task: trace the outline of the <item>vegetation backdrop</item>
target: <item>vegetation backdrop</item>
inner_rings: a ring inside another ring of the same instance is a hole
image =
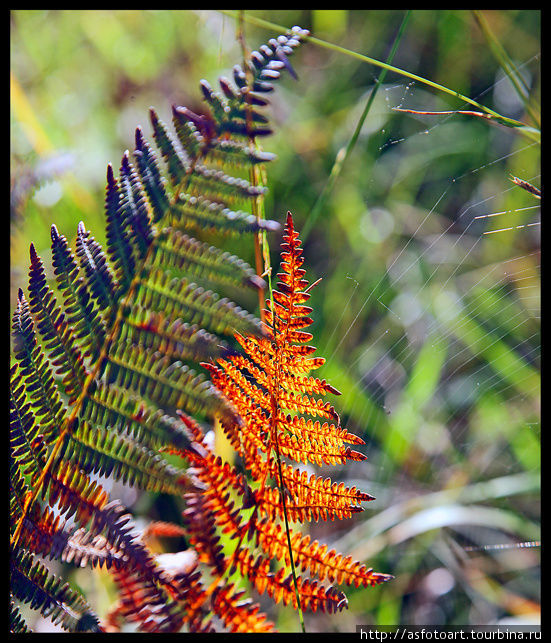
[[[335,476],[376,495],[363,513],[348,521],[312,524],[312,535],[396,578],[380,588],[349,590],[349,610],[335,616],[305,614],[307,631],[353,631],[356,625],[538,623],[540,611],[539,533],[540,515],[540,444],[539,383],[540,256],[539,199],[511,181],[511,175],[540,186],[540,148],[535,136],[468,114],[427,115],[402,112],[395,108],[423,111],[475,110],[460,99],[399,73],[389,71],[374,98],[361,129],[357,126],[382,69],[327,43],[385,62],[406,15],[400,11],[307,10],[303,11],[246,11],[243,18],[247,45],[252,49],[277,33],[250,20],[258,17],[287,28],[298,23],[326,44],[306,43],[292,63],[299,80],[286,76],[271,108],[276,133],[266,147],[279,157],[270,167],[266,215],[281,222],[289,209],[303,238],[309,280],[324,279],[313,291],[315,343],[328,361],[320,373],[344,393],[338,401],[343,425],[366,440],[368,461],[350,464]],[[149,138],[148,107],[153,104],[167,121],[172,103],[200,107],[199,79],[212,83],[241,59],[235,17],[214,11],[15,10],[11,14],[11,313],[27,273],[31,240],[49,270],[51,223],[72,242],[81,219],[102,244],[105,167],[132,146],[135,126],[142,125]],[[452,90],[536,129],[540,90],[540,11],[475,11],[411,11],[391,64]],[[181,508],[171,499],[117,487],[117,493],[135,514],[178,522]],[[108,575],[72,569],[69,577],[102,617],[114,597]],[[298,629],[296,613],[261,599],[263,608],[283,631]],[[238,238],[226,245],[254,265],[253,246]],[[269,237],[275,263],[280,236]],[[519,78],[525,93],[516,91],[510,77]],[[256,313],[253,297],[243,303]],[[506,60],[518,71],[508,75]]]

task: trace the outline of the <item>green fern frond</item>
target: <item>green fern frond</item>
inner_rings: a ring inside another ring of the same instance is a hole
[[[118,432],[125,432],[136,439],[139,443],[152,449],[157,449],[161,446],[168,443],[180,446],[186,445],[188,441],[185,433],[177,420],[151,404],[147,404],[139,394],[133,394],[126,389],[119,387],[112,383],[108,385],[99,381],[94,388],[90,390],[86,399],[83,403],[81,418],[93,425],[105,427]]]
[[[106,256],[101,247],[85,228],[84,223],[80,221],[78,228],[76,247],[76,252],[86,277],[90,291],[103,317],[104,321],[108,322],[113,310],[117,303],[116,284],[113,273]]]
[[[173,229],[185,230],[225,231],[236,234],[255,232],[259,230],[273,231],[280,227],[271,220],[259,220],[251,214],[240,210],[234,211],[228,208],[223,204],[211,201],[201,196],[193,196],[181,193],[178,203],[171,209],[174,214],[170,221],[170,225]]]
[[[185,482],[182,472],[167,464],[163,458],[130,437],[113,432],[109,428],[93,427],[83,421],[71,436],[66,436],[65,442],[58,456],[76,464],[88,474],[98,474],[105,477],[112,476],[126,484],[148,491],[178,495],[182,493]]]
[[[112,167],[109,163],[107,173],[107,183],[105,203],[107,247],[109,257],[114,267],[118,282],[121,289],[121,294],[129,288],[135,272],[136,259],[135,259],[126,219],[127,214],[122,205],[123,197],[119,190],[118,183],[114,176]]]
[[[16,526],[24,517],[25,500],[30,492],[30,489],[23,476],[21,465],[16,460],[13,454],[12,444],[10,444],[9,481],[9,505],[10,519],[10,537],[15,532]]]
[[[161,266],[166,270],[172,270],[177,275],[181,274],[213,283],[232,285],[238,287],[246,286],[256,288],[264,288],[265,283],[246,262],[237,257],[171,228],[165,228],[159,236],[154,262],[146,264],[147,268]]]
[[[75,400],[78,392],[84,384],[86,373],[81,355],[74,337],[71,328],[66,322],[53,293],[47,285],[42,262],[37,255],[32,243],[30,247],[31,262],[29,277],[30,310],[34,317],[38,329],[52,360],[52,365],[56,367],[55,374],[62,377],[66,393],[69,397],[69,403]]]
[[[17,372],[17,365],[11,368],[10,377],[11,381],[10,392],[10,448],[12,458],[16,459],[22,474],[37,480],[46,461],[47,449],[35,417],[30,409],[30,405],[25,398],[25,389]]]
[[[64,235],[60,234],[54,224],[51,229],[52,249],[52,260],[57,286],[64,298],[64,308],[68,322],[73,330],[74,335],[81,346],[84,354],[93,359],[97,358],[105,341],[106,334],[104,322],[92,300],[84,279],[80,272],[74,256]]]
[[[139,280],[139,289],[136,295],[134,306],[146,310],[153,310],[175,319],[180,317],[185,321],[199,326],[213,333],[231,335],[234,328],[248,329],[252,333],[261,333],[260,321],[235,303],[226,298],[222,298],[216,293],[211,290],[207,290],[184,277],[176,278],[157,268],[144,269],[144,277]]]
[[[217,356],[221,357],[232,352],[229,345],[217,336],[207,331],[198,324],[190,324],[179,319],[166,318],[164,314],[134,306],[121,331],[121,340],[127,339],[135,344],[139,344],[150,351],[158,351],[174,359],[189,360],[197,363],[210,356]]]
[[[144,257],[154,237],[154,231],[151,221],[152,217],[151,210],[140,180],[129,159],[128,150],[123,156],[120,169],[121,208],[123,212],[121,217],[126,223],[129,236],[140,260]]]
[[[14,355],[18,362],[22,380],[25,386],[26,393],[30,399],[31,405],[35,415],[40,418],[40,430],[48,444],[59,435],[59,428],[65,415],[65,409],[53,377],[50,365],[36,339],[33,319],[23,292],[19,290],[17,307],[13,317],[13,327]]]

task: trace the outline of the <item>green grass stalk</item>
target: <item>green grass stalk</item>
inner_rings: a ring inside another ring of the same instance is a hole
[[[481,110],[487,114],[496,122],[507,127],[516,129],[520,133],[531,140],[541,142],[541,132],[537,129],[529,126],[517,120],[504,116],[493,110],[464,95],[459,92],[420,76],[370,57],[329,42],[320,39],[310,35],[307,41],[316,45],[348,56],[369,64],[398,74],[452,96]],[[287,27],[244,13],[243,19],[247,22],[263,28],[281,32],[288,31]],[[232,10],[219,10],[224,14],[235,18],[236,12]]]
[[[522,102],[528,114],[532,119],[539,129],[541,126],[541,120],[540,115],[530,101],[529,90],[523,78],[520,74],[504,48],[493,33],[483,13],[479,10],[473,10],[473,15],[483,34],[492,52],[506,74]]]
[[[383,69],[370,93],[368,100],[353,134],[346,147],[341,149],[337,155],[328,180],[312,209],[304,225],[302,233],[303,242],[305,241],[314,225],[320,213],[340,174],[345,163],[355,146],[364,123],[373,103],[379,88],[385,80],[387,70]],[[395,39],[390,53],[387,59],[389,65],[392,61],[411,15],[411,10],[407,10]]]

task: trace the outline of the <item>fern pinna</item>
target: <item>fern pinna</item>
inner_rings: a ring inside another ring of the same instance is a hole
[[[10,628],[15,633],[29,630],[18,606],[26,603],[69,631],[115,631],[123,621],[132,621],[141,631],[211,631],[220,618],[231,631],[270,630],[272,626],[250,601],[242,601],[242,590],[216,582],[205,587],[198,565],[208,559],[220,575],[232,564],[249,577],[247,551],[241,548],[228,564],[214,533],[222,519],[226,530],[239,523],[235,511],[222,518],[228,506],[212,501],[198,472],[202,458],[211,458],[207,440],[197,432],[197,421],[217,421],[230,436],[240,435],[245,426],[239,406],[196,368],[201,360],[232,360],[241,352],[232,335],[238,330],[238,341],[251,341],[265,333],[261,321],[216,291],[227,287],[235,293],[244,286],[263,294],[265,287],[257,252],[256,271],[239,258],[204,242],[211,233],[253,233],[258,251],[262,234],[280,226],[262,218],[263,166],[274,156],[260,150],[255,140],[271,131],[261,110],[282,69],[292,69],[287,59],[308,34],[298,26],[252,53],[245,69],[235,66],[232,82],[222,77],[218,93],[202,80],[201,88],[208,112],[199,115],[184,107],[173,107],[173,132],[150,110],[154,140],[167,169],[163,172],[140,127],[136,131],[134,153],[124,153],[118,174],[108,165],[105,205],[107,247],[105,252],[82,222],[78,225],[75,251],[54,225],[50,232],[56,292],[49,286],[43,262],[31,244],[28,295],[20,289],[13,319],[13,361],[10,370],[10,483],[11,581]],[[110,477],[144,490],[187,497],[186,536],[191,547],[184,556],[155,555],[123,504],[110,498],[100,479]],[[120,598],[102,624],[82,595],[51,573],[38,557],[111,570]],[[245,506],[273,506],[272,515],[277,516],[278,496],[266,484],[261,487],[267,500],[255,496],[245,479],[226,465],[229,483],[246,495]],[[257,512],[248,532],[264,542],[277,541],[274,525]],[[282,474],[287,491],[319,487],[283,467]],[[168,463],[162,453],[172,450],[196,458],[190,472]],[[303,585],[314,596],[309,605],[323,606],[317,586]],[[343,517],[351,510],[333,508],[328,515]],[[262,475],[273,476],[273,458]],[[275,452],[287,454],[284,441]],[[204,541],[195,534],[202,523]],[[289,516],[299,510],[290,503]],[[191,513],[198,521],[189,527]]]

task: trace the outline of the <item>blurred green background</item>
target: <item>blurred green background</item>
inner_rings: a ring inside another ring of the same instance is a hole
[[[393,107],[429,111],[469,109],[458,100],[390,72],[378,93],[356,143],[304,244],[309,280],[324,279],[313,291],[315,345],[328,362],[319,373],[344,393],[334,402],[345,426],[366,439],[368,461],[322,472],[377,496],[355,520],[312,524],[312,535],[396,578],[378,589],[348,589],[349,610],[335,616],[305,614],[307,631],[354,631],[356,625],[538,623],[540,612],[540,547],[533,546],[540,536],[540,343],[540,253],[539,200],[510,181],[510,174],[540,186],[540,146],[514,131],[466,115],[426,116],[395,112]],[[11,312],[18,288],[26,285],[30,241],[49,267],[51,223],[72,240],[80,220],[104,243],[103,205],[106,163],[118,167],[123,151],[132,148],[134,127],[141,124],[149,136],[148,107],[153,104],[166,121],[172,104],[200,107],[199,79],[213,83],[242,59],[234,19],[215,11],[16,10],[11,12]],[[309,43],[292,58],[299,82],[287,76],[274,96],[271,111],[276,133],[263,146],[279,156],[270,167],[266,215],[282,222],[289,209],[301,231],[328,181],[335,162],[350,140],[380,70],[348,55]],[[504,115],[533,124],[470,11],[413,11],[392,64],[467,95]],[[298,24],[322,39],[384,62],[405,14],[399,11],[307,10],[246,12],[287,27]],[[490,28],[520,72],[536,107],[540,96],[540,11],[484,11]],[[113,596],[106,577],[79,570],[70,573],[101,617]],[[137,515],[177,520],[177,508],[164,498],[141,497],[134,506]],[[256,596],[282,632],[299,629],[297,614]],[[246,42],[252,50],[277,33],[246,24]],[[252,243],[242,238],[227,245],[253,263]],[[278,234],[270,238],[273,262],[277,262]],[[118,490],[129,505],[136,499],[128,490]]]

